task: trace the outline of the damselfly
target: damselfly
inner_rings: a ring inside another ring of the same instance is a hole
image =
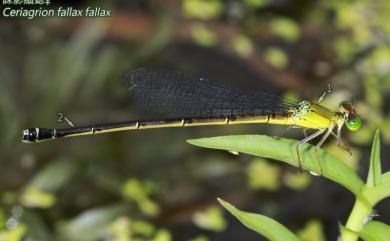
[[[124,79],[128,91],[140,105],[172,117],[161,119],[127,121],[121,122],[89,125],[85,126],[56,129],[38,128],[30,128],[23,131],[22,136],[22,142],[30,143],[67,137],[90,135],[120,131],[150,129],[148,128],[181,127],[208,125],[226,125],[252,123],[265,123],[314,129],[317,131],[298,142],[296,148],[299,161],[299,148],[305,143],[323,134],[316,146],[318,150],[331,133],[335,136],[338,145],[342,147],[341,136],[341,129],[345,124],[350,131],[357,131],[361,125],[361,120],[354,109],[352,103],[345,101],[341,102],[339,111],[335,112],[319,104],[325,96],[325,92],[317,103],[304,100],[298,102],[287,100],[279,96],[258,92],[247,92],[228,87],[202,78],[197,78],[176,72],[141,68],[129,72]],[[336,134],[332,131],[336,128]]]

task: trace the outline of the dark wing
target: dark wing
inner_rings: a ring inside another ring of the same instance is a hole
[[[167,117],[187,118],[196,117],[213,117],[246,116],[274,114],[288,115],[292,107],[295,107],[296,103],[282,98],[278,96],[267,94],[260,92],[246,92],[222,85],[203,78],[198,78],[177,72],[162,70],[141,68],[130,71],[126,76],[125,83],[130,95],[134,97],[137,104],[149,110],[156,111],[163,114]]]

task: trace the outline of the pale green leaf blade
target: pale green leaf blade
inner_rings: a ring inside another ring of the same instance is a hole
[[[367,187],[373,187],[379,184],[381,180],[381,173],[380,150],[380,134],[379,130],[376,130],[374,137],[371,153],[369,170],[367,180]]]
[[[75,165],[73,161],[65,157],[61,157],[53,160],[44,167],[39,173],[35,175],[31,182],[30,180],[29,186],[33,186],[42,190],[51,192],[55,192],[63,187],[69,182],[76,171]]]
[[[381,176],[381,183],[384,184],[389,184],[390,182],[390,171],[389,171],[385,173]]]
[[[233,215],[242,223],[247,227],[257,232],[272,241],[287,241],[285,240],[294,241],[301,241],[298,237],[281,224],[274,220],[268,217],[261,215],[242,211],[238,209],[229,203],[221,199],[217,200]]]
[[[377,204],[380,201],[387,197],[390,197],[390,183],[388,182],[384,183],[380,183],[380,184],[375,186],[375,187],[368,188],[362,191],[362,195],[373,205]]]
[[[373,221],[368,223],[364,226],[362,231],[360,235],[365,241],[388,241],[390,236],[390,226],[381,222],[375,221]]]
[[[281,161],[297,167],[299,166],[296,149],[297,141],[295,140],[283,138],[275,138],[263,135],[236,135],[232,136],[228,136],[205,138],[188,140],[189,143],[199,146],[209,148],[240,152],[262,157],[271,158],[275,160]],[[306,144],[302,146],[300,153],[301,155],[301,162],[302,168],[322,175],[342,185],[355,194],[358,195],[363,186],[363,182],[357,174],[343,162],[322,149],[317,152],[313,146],[309,144]]]
[[[62,241],[69,240],[92,241],[102,239],[102,237],[109,226],[119,215],[124,215],[128,209],[127,205],[123,204],[118,204],[110,206],[91,209],[87,210],[79,214],[75,217],[69,221],[63,222],[58,226],[58,230],[57,236],[54,240],[60,240]]]

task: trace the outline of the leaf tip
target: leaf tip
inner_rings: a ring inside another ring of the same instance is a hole
[[[225,207],[227,203],[227,202],[222,199],[218,197],[217,200],[221,205]]]
[[[199,139],[187,139],[186,142],[193,145],[200,146],[201,146],[201,140],[205,138],[201,138]]]

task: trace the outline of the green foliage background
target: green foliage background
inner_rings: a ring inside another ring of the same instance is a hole
[[[112,10],[114,16],[107,18],[37,18],[33,20],[1,18],[0,25],[0,194],[0,240],[21,240],[23,236],[35,240],[238,240],[262,240],[258,236],[245,229],[218,205],[217,197],[228,200],[241,209],[265,214],[279,220],[307,240],[335,240],[338,232],[338,220],[344,223],[353,201],[353,196],[339,186],[284,165],[244,155],[235,156],[226,152],[199,149],[185,143],[186,139],[232,134],[264,134],[281,136],[284,127],[257,125],[226,127],[200,127],[113,134],[64,140],[29,145],[20,143],[21,130],[30,127],[63,127],[65,123],[56,123],[56,113],[62,112],[77,125],[161,116],[136,108],[120,82],[126,70],[141,66],[165,67],[213,79],[244,89],[253,89],[285,96],[289,98],[316,100],[330,82],[334,91],[323,104],[336,111],[341,100],[355,100],[356,109],[364,119],[363,128],[355,133],[342,133],[353,152],[352,157],[336,147],[334,140],[329,140],[323,147],[362,173],[367,173],[368,163],[362,162],[370,156],[370,143],[375,129],[381,129],[383,170],[389,169],[390,115],[390,70],[389,23],[390,2],[385,0],[329,1],[275,1],[265,0],[221,1],[188,0],[118,1],[107,2],[78,2],[73,5],[77,9],[96,4]],[[389,223],[390,217],[387,200],[377,206],[380,220]],[[298,129],[287,133],[290,138],[300,139],[304,136]],[[54,1],[50,7],[56,8],[60,4]]]

